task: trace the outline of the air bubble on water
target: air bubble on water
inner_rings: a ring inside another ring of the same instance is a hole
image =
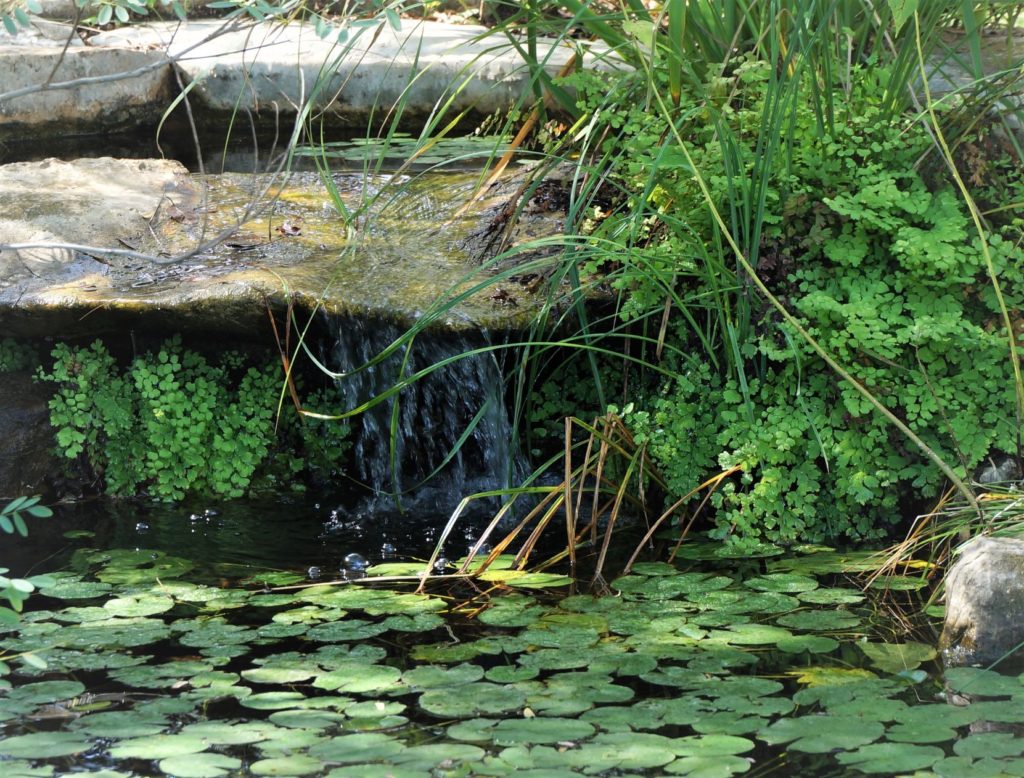
[[[317,566],[310,566],[307,571],[307,577],[312,580],[316,580],[320,578],[322,573],[321,568]]]
[[[442,573],[449,565],[449,560],[443,557],[439,557],[435,562],[433,566],[433,571],[436,573]]]
[[[396,553],[396,548],[392,543],[385,542],[381,548],[381,555],[384,557],[393,557]]]
[[[343,567],[350,571],[355,571],[359,572],[364,571],[368,568],[369,564],[367,560],[361,555],[357,553],[350,553],[344,557],[343,563]]]
[[[135,531],[142,533],[146,532],[150,529],[150,525],[145,522],[138,522],[135,526]]]

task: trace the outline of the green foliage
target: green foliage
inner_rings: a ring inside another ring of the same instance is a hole
[[[0,568],[0,597],[8,602],[10,607],[0,606],[0,624],[8,624],[17,623],[25,601],[38,587],[51,585],[55,582],[48,576],[33,576],[27,579],[11,578],[7,576],[8,568]],[[27,537],[28,533],[25,517],[46,518],[52,516],[52,512],[48,507],[41,505],[39,496],[17,498],[0,509],[0,532],[7,534],[17,533],[22,537]],[[3,668],[0,661],[0,675]]]
[[[101,341],[80,349],[61,344],[53,350],[54,364],[50,372],[40,371],[39,379],[57,384],[58,390],[49,405],[59,451],[69,460],[84,460],[92,472],[103,479],[107,492],[121,497],[144,490],[160,500],[179,500],[189,493],[236,497],[244,494],[276,442],[274,422],[281,382],[274,365],[259,368],[245,365],[240,355],[227,353],[219,365],[211,365],[203,356],[183,348],[179,338],[173,338],[156,353],[138,357],[122,372]],[[346,452],[341,443],[347,430],[340,425],[332,430],[333,438],[317,441],[316,468],[330,461],[336,469]],[[293,461],[288,472],[296,475],[303,467]]]
[[[1,338],[0,343],[0,373],[24,370],[33,368],[37,362],[36,352],[29,346],[11,338]]]
[[[762,279],[831,355],[964,476],[993,449],[1016,450],[1014,381],[996,299],[988,282],[982,249],[965,206],[928,163],[929,136],[911,117],[894,116],[886,102],[886,69],[852,70],[848,91],[836,91],[828,125],[808,100],[796,99],[787,115],[788,145],[772,156],[763,150],[763,124],[772,111],[772,66],[744,58],[700,91],[682,92],[677,127],[709,188],[706,196],[694,179],[693,169],[666,135],[665,118],[640,98],[644,87],[665,88],[655,73],[642,77],[587,73],[573,76],[581,110],[610,127],[599,150],[628,195],[626,204],[602,223],[597,236],[619,245],[623,260],[607,281],[624,294],[622,317],[638,321],[672,298],[689,317],[689,325],[675,327],[674,343],[685,353],[700,343],[710,359],[678,370],[681,374],[626,415],[676,493],[686,493],[717,469],[740,465],[744,474],[716,492],[715,534],[740,544],[876,538],[891,529],[905,500],[934,498],[941,487],[942,475],[847,384],[838,382],[817,356],[782,325],[775,310],[749,293],[741,273],[730,267],[705,197],[733,219],[734,238],[747,250]],[[1020,222],[1008,217],[995,223],[987,239],[1010,310],[1024,308]],[[983,201],[1021,201],[1018,167],[998,157],[971,162]],[[738,209],[753,200],[763,210],[753,226]],[[755,198],[742,188],[761,186]]]
[[[0,21],[7,33],[13,36],[18,34],[19,30],[28,28],[30,24],[29,13],[37,14],[42,12],[42,7],[38,0],[25,0],[24,4],[18,0],[6,0],[0,3]]]

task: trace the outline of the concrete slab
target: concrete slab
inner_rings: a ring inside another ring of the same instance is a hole
[[[308,105],[313,119],[322,119],[331,126],[363,127],[371,114],[383,120],[400,108],[406,124],[421,124],[443,106],[447,118],[464,111],[476,118],[509,108],[528,91],[530,76],[513,46],[503,39],[485,39],[483,27],[404,21],[399,31],[385,24],[360,27],[356,22],[322,40],[312,25],[200,20],[186,23],[154,22],[101,33],[83,42],[66,26],[41,22],[15,37],[0,35],[0,139],[98,131],[142,121],[154,124],[178,91],[170,65],[174,61],[185,83],[195,83],[190,95],[201,123],[220,126],[221,119],[241,110],[266,118],[294,117]],[[541,52],[551,73],[559,71],[574,53],[569,44],[541,44]]]

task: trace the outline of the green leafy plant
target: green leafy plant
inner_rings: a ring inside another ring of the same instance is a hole
[[[103,483],[109,494],[124,496],[143,491],[159,499],[178,500],[190,493],[235,497],[244,494],[277,442],[274,419],[281,384],[276,368],[247,366],[238,354],[226,353],[218,365],[211,365],[202,355],[183,348],[179,338],[172,338],[155,353],[136,358],[123,372],[101,341],[80,349],[61,344],[53,350],[54,364],[50,371],[39,371],[39,379],[57,384],[57,392],[49,404],[59,450],[66,459],[79,461]],[[337,468],[347,450],[341,443],[347,430],[338,426],[333,443],[324,441],[317,466],[328,460]]]
[[[35,351],[27,344],[11,338],[1,338],[0,343],[0,373],[24,370],[34,367],[38,360]]]

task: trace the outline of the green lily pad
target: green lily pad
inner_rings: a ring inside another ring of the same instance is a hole
[[[431,689],[423,693],[419,699],[419,706],[424,710],[436,716],[447,718],[467,718],[481,714],[503,713],[520,709],[525,704],[526,694],[515,686],[507,686],[481,682],[462,685],[454,688]]]
[[[944,675],[946,684],[952,691],[962,694],[991,697],[996,697],[1018,695],[1024,692],[1024,685],[1017,677],[1003,675],[992,670],[967,667],[948,668]]]
[[[29,759],[46,759],[72,755],[89,750],[92,746],[91,742],[77,733],[76,732],[42,732],[3,738],[0,742],[0,755],[10,757],[17,757]]]
[[[367,764],[357,764],[332,769],[324,778],[432,778],[433,774],[430,770],[423,770],[413,767],[393,765]]]
[[[972,734],[965,738],[954,743],[953,749],[956,755],[978,759],[987,757],[991,758],[1014,757],[1024,754],[1024,740],[1012,733],[1000,732],[983,732]]]
[[[276,729],[261,722],[200,721],[184,726],[181,731],[182,734],[198,737],[215,745],[241,745],[259,742],[266,739],[275,733]]]
[[[935,658],[937,654],[933,646],[915,642],[901,643],[878,643],[858,642],[858,645],[874,666],[885,672],[896,674],[906,670],[914,670],[924,662]]]
[[[160,715],[143,715],[136,711],[109,711],[89,714],[69,723],[69,728],[91,737],[102,738],[136,738],[159,734],[169,727],[171,723],[168,718]]]
[[[532,589],[543,588],[553,588],[568,585],[574,581],[568,576],[551,573],[534,573],[518,570],[499,570],[489,569],[478,576],[480,580],[498,582],[511,587]]]
[[[486,752],[477,746],[455,743],[438,743],[406,747],[394,755],[391,759],[396,764],[417,769],[428,770],[439,767],[449,770],[457,767],[460,763],[467,764],[479,763],[484,757]]]
[[[461,664],[453,667],[433,666],[422,666],[406,671],[401,678],[406,685],[415,690],[422,690],[436,688],[450,688],[478,681],[484,676],[484,670],[477,665],[467,664]]]
[[[8,694],[9,699],[30,705],[45,703],[51,703],[66,700],[77,696],[85,692],[85,686],[78,681],[64,680],[55,680],[32,683],[17,687]]]
[[[336,725],[345,720],[345,715],[328,710],[303,709],[279,710],[269,716],[270,721],[279,726],[290,728],[316,730],[326,729]]]
[[[749,771],[752,761],[742,757],[728,756],[705,756],[683,757],[676,760],[663,768],[667,774],[690,776],[692,778],[726,778]]]
[[[743,582],[745,586],[760,591],[785,593],[789,594],[807,592],[818,588],[818,581],[814,578],[793,573],[772,573],[767,575],[747,579]]]
[[[812,604],[833,605],[845,605],[861,603],[866,598],[859,590],[844,588],[822,588],[808,591],[800,592],[797,596],[801,602]]]
[[[510,745],[524,743],[534,743],[541,744],[582,740],[591,736],[594,731],[593,725],[580,720],[555,717],[539,717],[535,718],[507,719],[496,722],[493,728],[493,742],[497,745]]]
[[[241,675],[247,680],[254,683],[287,685],[305,681],[315,676],[320,671],[315,666],[304,669],[292,667],[283,667],[265,666],[242,671]]]
[[[373,733],[351,734],[338,736],[312,747],[309,754],[329,762],[342,764],[384,760],[389,758],[403,750],[404,746],[398,739],[389,735]]]
[[[829,637],[816,635],[795,635],[777,641],[776,646],[782,651],[788,653],[829,653],[839,647],[839,641]]]
[[[781,719],[766,727],[758,733],[759,738],[772,745],[790,743],[789,749],[811,753],[826,753],[839,749],[846,751],[873,742],[883,735],[885,728],[881,723],[856,717],[822,716],[813,715]]]
[[[386,632],[387,628],[381,624],[359,619],[351,618],[340,621],[322,624],[310,629],[306,634],[309,639],[321,642],[334,643],[368,639]]]
[[[157,595],[142,595],[113,598],[106,601],[102,607],[112,615],[125,617],[148,616],[166,612],[174,607],[174,600],[169,597]]]
[[[309,756],[303,755],[288,755],[258,760],[249,766],[249,770],[256,776],[302,776],[320,773],[324,768],[324,762]]]
[[[900,743],[881,743],[863,746],[857,750],[847,751],[837,754],[836,758],[838,762],[865,773],[890,775],[907,773],[928,768],[944,758],[945,754],[941,749],[934,746],[925,746]]]
[[[402,673],[397,669],[389,666],[361,663],[352,661],[345,664],[339,663],[330,671],[317,675],[312,685],[316,688],[332,691],[339,691],[355,693],[378,693],[402,688],[401,677]]]
[[[206,750],[210,744],[204,741],[201,737],[183,734],[164,734],[125,740],[111,747],[109,753],[114,759],[136,759],[153,760],[199,753]]]
[[[242,766],[241,760],[224,754],[212,753],[201,753],[166,758],[160,761],[160,770],[169,775],[173,775],[177,778],[218,778],[238,769]]]
[[[817,632],[851,629],[860,623],[860,618],[856,615],[840,611],[802,611],[787,614],[776,619],[777,624],[795,629]]]

